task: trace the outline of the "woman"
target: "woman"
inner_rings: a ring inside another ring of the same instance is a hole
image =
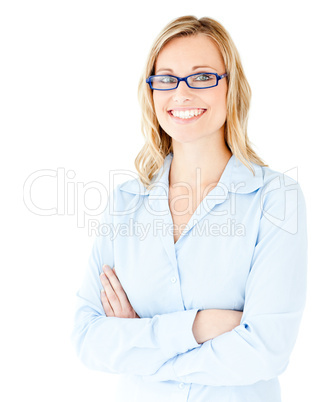
[[[250,89],[245,77],[237,50],[226,30],[217,22],[209,18],[186,16],[174,20],[160,33],[149,54],[145,71],[139,85],[139,96],[142,109],[142,126],[146,142],[135,162],[140,177],[118,185],[113,193],[113,201],[102,217],[101,235],[96,238],[83,284],[78,293],[78,303],[73,338],[80,359],[90,368],[107,372],[123,374],[117,399],[127,401],[256,401],[276,402],[282,400],[278,377],[286,368],[297,337],[306,297],[306,255],[307,245],[305,201],[299,184],[289,177],[273,170],[263,163],[251,147],[247,134],[247,122],[250,99]],[[125,231],[134,225],[134,232]]]

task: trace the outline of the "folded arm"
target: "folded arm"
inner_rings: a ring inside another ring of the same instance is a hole
[[[146,380],[153,381],[175,380],[181,382],[220,386],[229,386],[248,385],[263,380],[269,380],[281,374],[286,368],[297,337],[305,303],[306,294],[307,243],[305,202],[299,184],[266,193],[263,208],[259,231],[246,286],[244,310],[240,324],[232,330],[206,342],[200,347],[174,357],[167,362],[153,375],[144,377]]]
[[[102,287],[100,277],[104,263],[114,268],[114,261],[113,242],[109,236],[100,235],[96,237],[82,284],[77,294],[77,304],[73,331],[71,337],[77,353],[81,361],[89,368],[112,373],[126,373],[146,375],[155,373],[166,361],[179,354],[200,346],[195,340],[192,330],[193,323],[198,309],[186,310],[160,315],[156,315],[152,318],[122,318],[114,316],[106,316],[100,296]],[[102,224],[113,224],[111,217],[106,211],[101,220]]]

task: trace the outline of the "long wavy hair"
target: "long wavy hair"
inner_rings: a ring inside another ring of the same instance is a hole
[[[263,166],[267,166],[253,150],[247,134],[248,117],[251,95],[251,89],[245,76],[240,57],[235,45],[226,29],[216,20],[206,17],[198,19],[193,16],[182,16],[169,23],[160,33],[154,42],[148,55],[146,64],[138,86],[138,98],[142,112],[141,121],[141,129],[145,139],[145,143],[135,159],[135,164],[140,180],[147,189],[153,186],[152,179],[162,166],[166,156],[173,151],[171,138],[160,126],[155,113],[152,91],[146,81],[149,76],[154,74],[155,63],[161,49],[171,40],[175,38],[203,34],[212,39],[219,48],[222,55],[227,73],[227,115],[224,130],[225,143],[233,154],[247,167],[255,174],[250,162]]]

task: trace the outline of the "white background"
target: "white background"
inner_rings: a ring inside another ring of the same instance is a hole
[[[143,143],[140,127],[140,114],[137,98],[137,84],[153,39],[170,20],[183,15],[208,16],[218,20],[230,33],[238,49],[253,93],[248,134],[258,153],[273,170],[295,172],[305,196],[308,211],[309,247],[309,267],[308,300],[298,339],[287,370],[280,378],[284,402],[320,399],[319,374],[320,348],[318,338],[320,304],[318,295],[320,279],[317,243],[320,224],[319,203],[320,97],[320,31],[318,1],[175,1],[125,1],[119,2],[97,1],[12,1],[1,1],[0,13],[1,213],[1,341],[0,345],[2,372],[1,401],[112,401],[118,376],[90,371],[78,361],[69,338],[72,327],[75,296],[90,254],[93,238],[86,227],[80,227],[76,213],[44,216],[30,212],[23,201],[23,185],[33,172],[48,169],[63,172],[69,191],[59,195],[70,205],[73,200],[73,186],[94,182],[102,183],[109,192],[109,172],[118,169],[134,170],[134,160]],[[54,208],[57,203],[56,180],[48,177],[34,182],[32,195],[34,202],[43,208]],[[99,203],[98,192],[87,191],[86,203],[94,209]],[[70,179],[65,174],[73,170],[75,177]],[[79,202],[79,212],[84,211]]]

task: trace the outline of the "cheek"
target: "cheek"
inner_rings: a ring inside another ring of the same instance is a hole
[[[226,91],[222,90],[220,90],[213,94],[212,98],[208,100],[209,104],[213,110],[216,110],[220,112],[221,113],[225,114],[227,110],[227,106]]]
[[[222,104],[223,105],[224,105],[225,110],[227,107],[227,89],[226,84],[220,88],[220,92],[219,93]]]
[[[157,120],[162,120],[163,117],[166,112],[166,100],[165,96],[161,96],[165,94],[159,93],[154,93],[153,96],[154,106],[157,118],[159,119]]]
[[[162,96],[159,95],[162,95],[158,92],[154,91],[153,96],[154,106],[156,111],[160,111],[161,110],[164,103],[163,99],[162,101]]]

